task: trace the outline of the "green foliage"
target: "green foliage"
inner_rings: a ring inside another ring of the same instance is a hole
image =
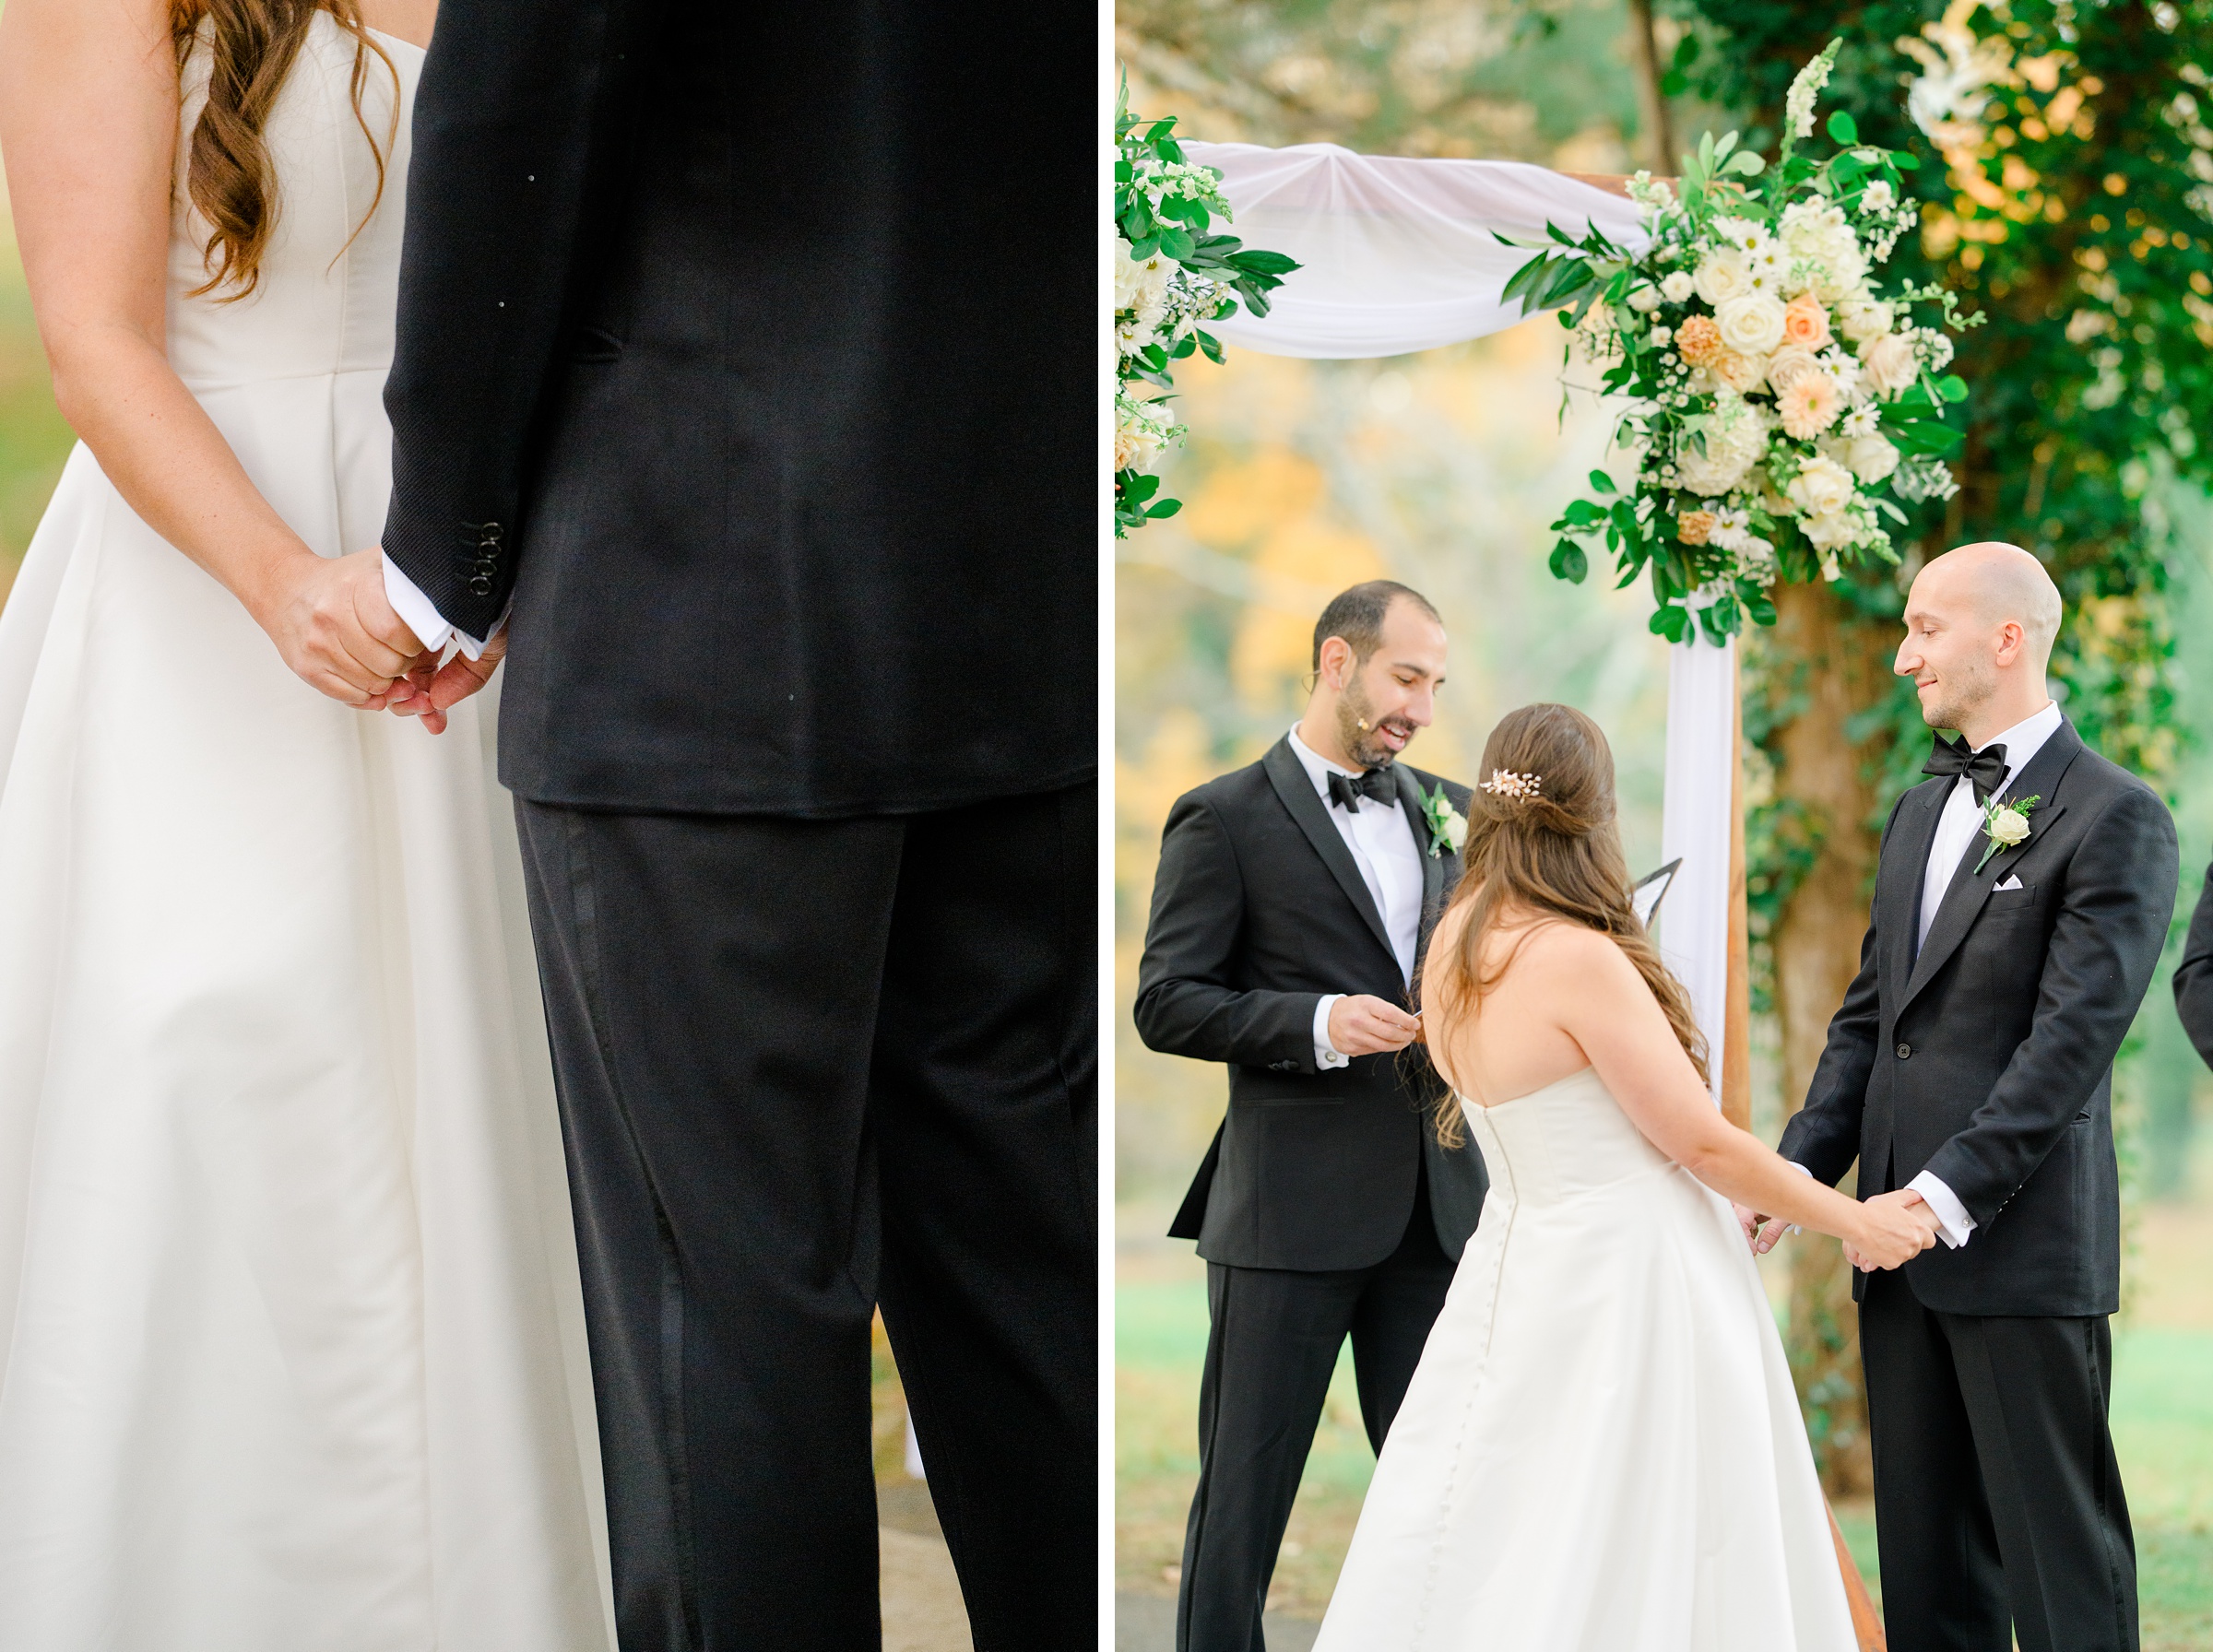
[[[1172,363],[1201,351],[1217,364],[1225,360],[1222,344],[1197,323],[1228,317],[1241,302],[1257,317],[1268,313],[1270,294],[1298,264],[1284,254],[1244,246],[1239,238],[1213,230],[1213,218],[1230,217],[1218,170],[1190,163],[1174,136],[1175,119],[1146,120],[1128,112],[1126,80],[1118,105],[1113,227],[1118,236],[1115,312],[1118,348],[1115,525],[1117,537],[1178,512],[1179,501],[1156,498],[1160,483],[1146,468],[1183,431],[1166,413],[1166,397],[1134,395],[1132,380],[1173,391]]]

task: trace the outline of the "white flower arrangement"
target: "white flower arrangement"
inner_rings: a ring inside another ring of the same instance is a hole
[[[1174,120],[1142,121],[1127,112],[1125,83],[1117,116],[1118,154],[1114,204],[1114,326],[1117,347],[1115,462],[1117,537],[1179,511],[1180,502],[1158,497],[1159,478],[1151,472],[1166,449],[1186,433],[1165,407],[1173,387],[1172,363],[1201,350],[1217,363],[1225,359],[1221,344],[1200,324],[1227,316],[1242,302],[1257,316],[1268,313],[1268,295],[1297,264],[1282,254],[1245,247],[1236,237],[1213,231],[1212,221],[1231,218],[1218,170],[1189,162],[1173,136]],[[1140,393],[1139,381],[1155,386],[1157,395]]]
[[[1947,373],[1954,332],[1975,323],[1935,289],[1884,289],[1876,274],[1919,212],[1900,176],[1919,167],[1915,157],[1859,145],[1855,124],[1840,112],[1826,125],[1839,151],[1821,163],[1799,154],[1838,49],[1835,42],[1796,77],[1786,101],[1785,132],[1774,167],[1727,135],[1684,157],[1680,192],[1641,172],[1628,185],[1651,240],[1648,251],[1633,256],[1593,229],[1579,241],[1557,230],[1506,288],[1530,310],[1561,305],[1572,356],[1604,367],[1603,391],[1631,398],[1615,439],[1638,458],[1636,478],[1624,489],[1603,470],[1555,524],[1554,573],[1580,583],[1589,569],[1584,541],[1603,537],[1627,582],[1649,567],[1657,605],[1651,629],[1679,642],[1696,622],[1717,641],[1753,620],[1772,622],[1771,585],[1779,576],[1840,578],[1845,564],[1897,560],[1888,526],[1910,520],[1899,505],[1948,497],[1957,488],[1944,459],[1961,439],[1944,420],[1946,405],[1966,397],[1966,383]],[[1935,324],[1913,324],[1913,306],[1935,301]]]

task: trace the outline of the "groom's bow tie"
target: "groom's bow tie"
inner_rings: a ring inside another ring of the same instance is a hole
[[[1970,779],[1978,806],[1983,804],[2004,780],[2006,773],[2006,747],[1995,743],[1971,754],[1963,738],[1958,742],[1947,741],[1940,735],[1935,735],[1933,751],[1922,772],[1934,776],[1957,776],[1964,774]]]
[[[1332,771],[1326,775],[1329,801],[1342,808],[1349,814],[1357,812],[1360,799],[1364,796],[1380,804],[1388,805],[1395,800],[1396,789],[1394,781],[1387,769],[1369,769],[1357,775],[1348,775]]]

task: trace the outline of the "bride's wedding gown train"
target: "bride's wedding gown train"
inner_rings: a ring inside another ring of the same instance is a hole
[[[71,457],[0,621],[0,1645],[49,1652],[603,1652],[609,1642],[598,1457],[561,1148],[509,802],[493,777],[491,694],[463,703],[444,736],[327,700],[293,677],[234,598],[135,516],[81,445]],[[272,506],[322,555],[375,544],[390,484],[382,387],[390,358],[417,47],[381,36],[398,82],[372,58],[363,99],[370,131],[395,135],[383,184],[349,99],[354,44],[318,15],[266,127],[281,206],[256,293],[235,304],[196,297],[205,232],[178,182],[169,270],[168,354]],[[207,74],[204,42],[186,67],[183,131],[196,121]]]
[[[1727,1203],[1652,1147],[1588,1068],[1492,1109],[1464,1109],[1492,1178],[1489,1197],[1379,1459],[1316,1652],[1852,1652],[1856,1645],[1815,1469],[1777,1331],[1753,1261]]]

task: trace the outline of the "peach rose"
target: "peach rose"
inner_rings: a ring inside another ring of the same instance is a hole
[[[1763,384],[1768,362],[1766,358],[1748,356],[1723,347],[1709,365],[1715,377],[1723,384],[1741,395],[1750,394]]]
[[[1710,316],[1699,314],[1687,317],[1675,331],[1675,348],[1683,360],[1694,366],[1709,365],[1723,347],[1719,326]]]
[[[1810,352],[1817,352],[1828,346],[1832,340],[1828,313],[1815,293],[1809,291],[1802,293],[1789,303],[1785,310],[1783,335],[1785,342]]]
[[[1696,546],[1708,544],[1717,520],[1715,513],[1710,510],[1695,509],[1682,513],[1677,520],[1677,538],[1684,544]]]

